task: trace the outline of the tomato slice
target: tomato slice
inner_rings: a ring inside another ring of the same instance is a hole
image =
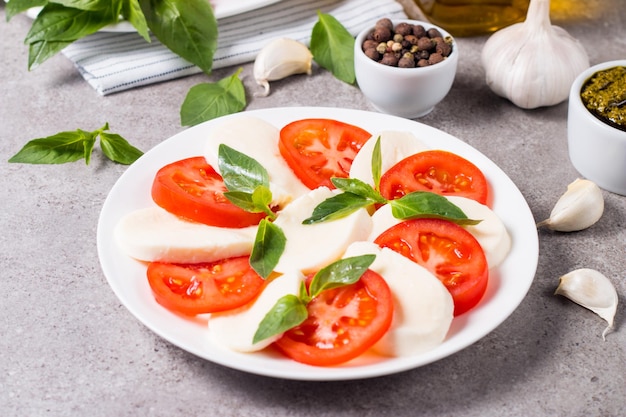
[[[279,148],[281,154],[297,177],[310,189],[314,189],[320,186],[335,188],[330,181],[330,177],[347,177],[354,158],[365,142],[371,137],[370,133],[359,127],[331,119],[302,119],[291,123],[282,128],[280,133]]]
[[[302,324],[286,332],[275,344],[284,354],[298,362],[316,366],[328,366],[346,362],[362,354],[381,338],[390,327],[393,314],[392,294],[385,280],[377,273],[368,269],[356,283],[342,287],[324,291],[307,305],[308,317]]]
[[[240,228],[258,224],[265,214],[248,212],[230,202],[224,195],[227,190],[222,178],[206,161],[204,157],[191,157],[166,165],[157,172],[152,185],[152,197],[156,204],[173,214],[194,221],[212,226],[236,228]]]
[[[250,267],[248,256],[241,256],[210,263],[194,264],[174,264],[153,262],[148,265],[147,273],[148,281],[157,302],[168,309],[186,315],[194,315],[229,310],[243,305],[254,299],[261,289],[265,281]]]
[[[461,227],[449,221],[440,219],[414,219],[402,222],[388,229],[375,239],[375,243],[382,247],[387,247],[422,265],[438,277],[451,294],[455,305],[454,315],[457,316],[473,308],[480,300],[486,291],[488,280],[488,265],[483,251],[479,243],[471,234]]]
[[[402,160],[385,172],[380,179],[380,193],[389,200],[399,198],[413,191],[428,191],[443,195],[450,195],[461,196],[476,200],[482,204],[487,204],[488,196],[488,184],[486,178],[479,168],[469,161],[462,157],[453,153],[441,150],[430,150],[417,153]]]

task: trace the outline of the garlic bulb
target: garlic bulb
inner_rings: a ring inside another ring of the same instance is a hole
[[[555,291],[555,295],[561,295],[592,311],[609,323],[602,334],[603,340],[609,331],[613,329],[614,318],[617,310],[618,298],[616,290],[611,281],[604,274],[592,269],[585,268],[575,270],[561,277],[558,286]]]
[[[550,24],[550,0],[531,0],[525,21],[502,29],[492,35],[486,42],[482,51],[482,65],[486,72],[486,84],[498,95],[507,98],[519,107],[529,109],[557,104],[568,98],[570,87],[578,74],[590,66],[588,56],[582,45],[562,28]]]
[[[274,40],[261,49],[255,60],[253,70],[254,77],[257,83],[264,87],[264,92],[255,95],[265,96],[269,95],[270,90],[269,81],[278,80],[294,74],[306,73],[311,75],[312,59],[312,55],[308,48],[302,43],[292,39],[286,38],[279,38]]]
[[[597,222],[602,216],[604,209],[604,201],[602,192],[598,186],[592,181],[581,179],[577,179],[567,186],[567,190],[558,200],[551,213],[549,218],[537,224],[537,228],[544,226],[555,231],[568,232],[582,230],[591,226]]]

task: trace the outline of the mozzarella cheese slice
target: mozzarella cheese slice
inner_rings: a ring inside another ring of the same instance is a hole
[[[256,234],[257,226],[236,229],[215,227],[184,220],[159,207],[155,206],[134,211],[122,218],[118,223],[114,231],[115,239],[124,252],[129,256],[142,261],[157,261],[175,263],[191,263],[210,262],[231,257],[249,255],[252,249]]]
[[[390,168],[398,162],[407,157],[414,154],[428,149],[428,147],[412,133],[407,131],[393,131],[383,131],[374,135],[364,144],[355,157],[352,163],[349,177],[356,178],[370,185],[374,185],[372,169],[372,157],[377,138],[380,137],[381,169],[381,173],[385,173]]]
[[[288,294],[297,295],[304,276],[295,270],[291,272],[277,277],[268,282],[260,295],[252,302],[237,309],[211,314],[208,324],[210,338],[217,344],[239,352],[251,352],[261,350],[280,338],[281,334],[269,338],[253,344],[253,338],[262,320],[280,298]]]
[[[447,196],[448,200],[461,209],[470,219],[481,220],[480,224],[474,225],[466,225],[462,226],[473,235],[482,247],[488,262],[489,268],[497,267],[506,257],[511,248],[511,238],[500,218],[487,206],[468,198],[455,196]],[[372,230],[368,240],[373,241],[387,229],[397,224],[402,221],[392,216],[390,205],[386,205],[379,208],[372,216]]]
[[[454,306],[451,295],[442,283],[431,272],[414,262],[388,248],[381,248],[370,242],[355,242],[347,248],[345,257],[372,254],[377,256],[370,268],[385,279],[391,290],[394,300],[394,315],[391,328],[372,348],[377,353],[388,356],[403,356],[419,354],[437,346],[444,340],[452,322]]]
[[[263,119],[247,116],[237,118],[229,119],[210,132],[206,141],[205,158],[209,164],[219,171],[218,156],[220,144],[224,144],[254,159],[267,170],[270,181],[270,189],[273,199],[272,203],[281,208],[294,199],[310,191],[296,176],[281,156],[278,146],[280,130]]]
[[[280,212],[274,224],[281,228],[286,238],[286,247],[279,261],[274,270],[280,273],[296,270],[306,273],[315,272],[341,257],[349,244],[355,241],[363,240],[370,234],[372,222],[368,212],[363,208],[343,218],[309,225],[302,224],[303,220],[310,217],[315,207],[320,203],[328,198],[332,197],[337,194],[326,187],[320,187],[295,200]]]

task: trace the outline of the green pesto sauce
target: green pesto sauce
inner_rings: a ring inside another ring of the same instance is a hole
[[[620,66],[596,72],[583,84],[581,91],[581,96],[584,104],[588,110],[598,118],[604,122],[619,129],[626,131],[626,67]]]

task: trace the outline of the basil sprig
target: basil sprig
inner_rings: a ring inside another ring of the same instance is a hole
[[[262,278],[268,278],[277,264],[285,248],[286,238],[282,230],[270,221],[276,218],[276,214],[271,210],[272,194],[269,187],[269,176],[266,169],[256,160],[224,144],[220,144],[218,150],[218,168],[228,191],[223,194],[229,201],[247,211],[255,213],[264,213],[268,216],[260,222],[255,239],[250,257],[250,265]]]
[[[410,193],[398,199],[388,200],[383,197],[378,190],[381,175],[382,159],[380,149],[380,137],[378,137],[374,147],[371,164],[373,177],[376,188],[356,178],[342,178],[332,177],[331,181],[335,187],[343,192],[323,201],[315,207],[310,217],[304,220],[302,224],[313,224],[345,217],[360,209],[378,204],[390,204],[393,217],[402,220],[417,218],[442,218],[461,225],[474,225],[480,223],[480,220],[469,219],[461,209],[442,196],[431,192],[417,191]]]
[[[375,255],[370,254],[341,259],[327,266],[316,273],[310,285],[308,291],[304,282],[301,284],[299,297],[292,294],[282,296],[264,317],[259,326],[253,338],[253,344],[284,332],[304,322],[308,318],[307,304],[325,290],[336,288],[352,284],[358,281],[375,259]]]
[[[87,131],[80,129],[73,131],[64,131],[51,136],[31,140],[16,154],[7,162],[16,163],[43,164],[61,164],[84,159],[86,164],[90,163],[91,157],[96,141],[99,136],[101,149],[105,156],[111,160],[128,166],[141,156],[143,152],[131,145],[128,141],[118,134],[107,132],[109,126],[107,122],[103,127],[94,131]]]
[[[160,42],[177,55],[196,65],[207,74],[211,73],[214,54],[217,48],[217,22],[210,4],[205,0],[60,0],[53,1],[37,0],[12,0],[7,3],[7,20],[35,6],[43,6],[26,37],[25,42],[29,47],[28,69],[33,69],[62,50],[66,46],[111,24],[116,24],[123,18],[130,23],[146,41],[150,42],[149,29]]]

